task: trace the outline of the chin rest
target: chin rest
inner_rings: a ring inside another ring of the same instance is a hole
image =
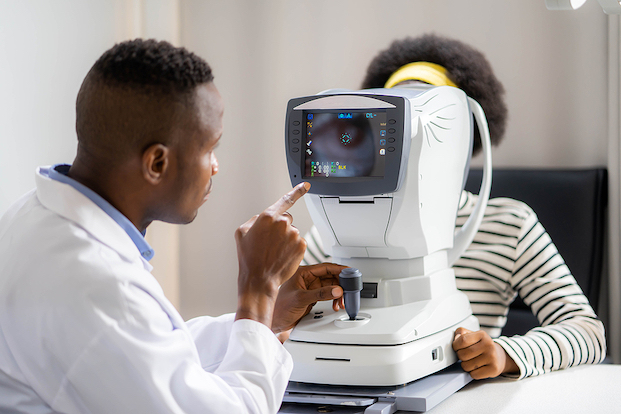
[[[591,169],[494,169],[492,176],[491,198],[498,197],[509,197],[526,203],[533,209],[593,307],[597,311],[603,260],[605,223],[605,212],[607,204],[607,171],[603,168]],[[502,331],[503,335],[523,334],[539,324],[529,307],[518,296],[510,308],[506,326]],[[481,183],[482,171],[473,169],[469,173],[465,189],[476,194]]]

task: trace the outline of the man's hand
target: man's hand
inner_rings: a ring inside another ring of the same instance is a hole
[[[461,327],[456,330],[452,347],[456,351],[457,355],[462,362],[461,367],[475,379],[493,378],[505,373],[518,373],[519,369],[511,357],[509,357],[501,346],[494,342],[490,336],[484,331],[479,331],[473,332]]]
[[[311,188],[309,183],[301,183],[258,216],[252,218],[237,229],[235,236],[237,247],[239,267],[238,286],[238,304],[236,319],[252,319],[260,322],[271,328],[274,307],[278,293],[278,287],[293,275],[302,259],[306,248],[306,242],[300,235],[298,230],[291,225],[293,217],[286,211]]]
[[[333,300],[333,309],[337,311],[344,306],[342,300],[343,291],[339,284],[338,274],[345,266],[327,263],[308,266],[300,266],[295,274],[280,287],[274,311],[272,330],[276,333],[286,331],[294,327],[301,318],[309,313],[316,301]]]

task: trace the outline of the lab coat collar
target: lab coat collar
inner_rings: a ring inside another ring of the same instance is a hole
[[[147,261],[153,259],[154,251],[144,238],[144,234],[139,231],[130,220],[101,196],[91,189],[68,176],[68,172],[71,166],[66,164],[57,164],[48,169],[41,170],[42,174],[52,179],[68,184],[87,197],[111,217],[129,236],[139,250],[141,254]]]
[[[37,198],[46,208],[75,223],[101,242],[116,251],[121,257],[130,262],[141,261],[147,271],[151,271],[152,267],[141,255],[137,247],[127,233],[103,210],[87,197],[69,185],[52,179],[47,176],[50,167],[39,167],[35,176]]]

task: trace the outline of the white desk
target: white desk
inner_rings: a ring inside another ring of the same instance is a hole
[[[576,367],[518,381],[499,378],[472,382],[452,396],[429,411],[430,414],[456,413],[461,414],[536,414],[540,413],[551,414],[561,413],[566,414],[580,413],[591,414],[621,413],[621,365],[591,365]]]

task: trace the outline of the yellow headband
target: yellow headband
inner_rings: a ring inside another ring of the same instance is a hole
[[[446,69],[440,65],[428,62],[414,62],[403,66],[393,73],[385,84],[383,88],[391,88],[401,82],[411,80],[417,80],[425,82],[435,86],[450,86],[457,87],[457,85],[448,78]]]

